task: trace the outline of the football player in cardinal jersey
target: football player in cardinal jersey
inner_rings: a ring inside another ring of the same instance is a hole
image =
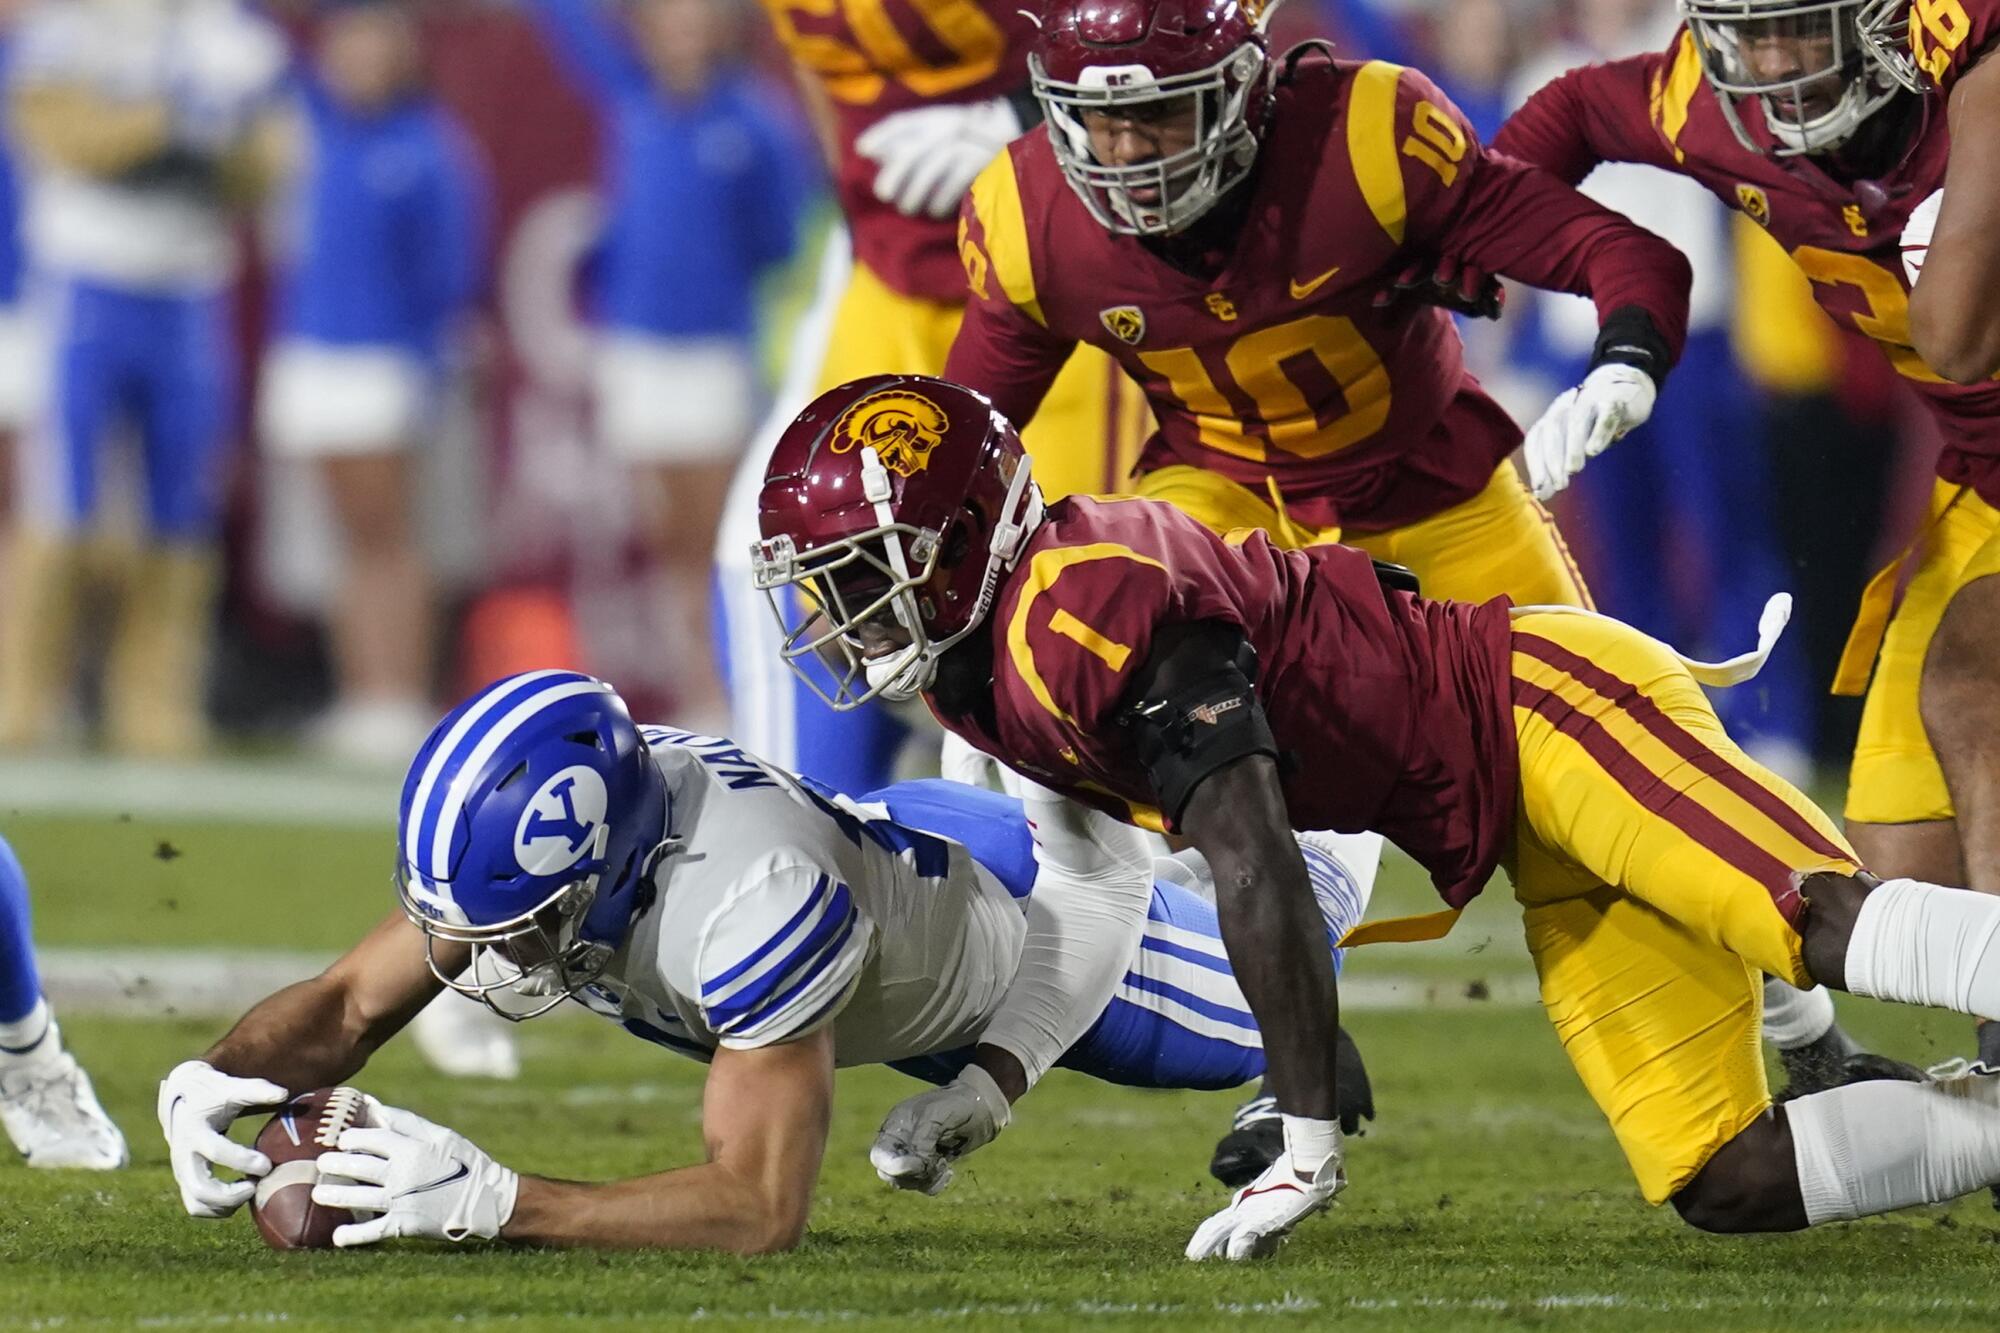
[[[1999,321],[2000,239],[1990,201],[2000,182],[1991,126],[2000,116],[2000,60],[1978,63],[2000,24],[1996,0],[1680,0],[1685,26],[1667,51],[1570,71],[1535,94],[1497,135],[1495,148],[1577,181],[1603,160],[1646,163],[1693,177],[1769,231],[1811,280],[1816,299],[1850,337],[1872,341],[1926,404],[1944,439],[1927,520],[1900,557],[1869,586],[1834,690],[1867,695],[1846,801],[1846,831],[1871,867],[2000,894],[2000,611],[2000,495],[2000,384],[1990,378],[2000,361],[1958,351],[1957,336],[1938,332],[1974,320]],[[1980,1054],[2000,1069],[2000,1026],[1981,1024]]]
[[[2000,1179],[2000,1075],[1850,1084],[1772,1106],[1757,1041],[1759,975],[2000,1018],[2000,898],[1903,878],[1869,876],[1827,816],[1730,742],[1701,690],[1754,672],[1783,621],[1774,602],[1756,652],[1726,664],[1691,664],[1641,632],[1585,610],[1429,601],[1396,584],[1402,573],[1338,543],[1287,550],[1260,530],[1217,535],[1174,506],[1141,498],[1041,500],[1014,427],[983,396],[941,380],[885,375],[831,391],[797,420],[767,466],[757,580],[769,592],[806,591],[819,609],[788,632],[787,659],[820,655],[842,708],[879,696],[924,697],[944,725],[1018,771],[1121,820],[1180,832],[1210,865],[1222,934],[1261,1030],[1287,1151],[1193,1236],[1189,1257],[1264,1255],[1345,1185],[1333,1039],[1337,990],[1296,829],[1380,830],[1428,870],[1448,909],[1434,918],[1363,924],[1345,942],[1436,937],[1504,862],[1512,879],[1548,1012],[1580,1077],[1605,1113],[1645,1195],[1708,1231],[1784,1230],[1963,1194]],[[1024,1081],[1002,1062],[989,1071],[1004,1090]]]
[[[1055,0],[1043,14],[1029,69],[1049,122],[1018,139],[975,180],[960,219],[972,302],[944,374],[988,395],[1013,422],[1033,423],[1055,374],[1079,342],[1108,351],[1145,390],[1160,424],[1141,459],[1137,493],[1173,501],[1215,530],[1257,525],[1288,546],[1341,534],[1447,595],[1481,598],[1503,592],[1537,603],[1588,604],[1574,565],[1506,461],[1523,436],[1466,369],[1452,321],[1438,310],[1377,302],[1414,254],[1445,247],[1534,285],[1593,295],[1605,330],[1586,383],[1557,401],[1528,444],[1528,468],[1537,490],[1550,489],[1578,459],[1643,419],[1684,338],[1689,269],[1673,247],[1548,177],[1486,153],[1453,103],[1417,70],[1335,59],[1317,42],[1270,60],[1259,7],[1244,0]]]
[[[161,1085],[160,1117],[185,1207],[197,1217],[227,1216],[253,1192],[254,1181],[218,1182],[214,1164],[259,1176],[270,1163],[222,1133],[244,1110],[347,1078],[445,984],[527,1019],[572,999],[642,1038],[710,1065],[704,1099],[705,1164],[623,1182],[584,1184],[518,1176],[454,1133],[400,1109],[375,1106],[377,1127],[344,1134],[317,1201],[377,1214],[336,1233],[342,1247],[399,1237],[515,1239],[542,1244],[762,1250],[789,1248],[803,1231],[825,1146],[835,1067],[883,1061],[940,1085],[893,1108],[870,1153],[884,1181],[933,1193],[949,1183],[952,1159],[999,1134],[1021,1089],[1002,1090],[987,1066],[1039,1075],[1056,1064],[1116,1083],[1161,1088],[1233,1087],[1261,1073],[1262,1049],[1219,938],[1208,867],[1193,853],[1153,861],[1130,828],[1043,790],[1018,801],[949,781],[899,783],[859,803],[769,765],[725,740],[635,725],[611,686],[575,672],[543,670],[496,681],[443,719],[418,754],[405,783],[398,845],[402,908],[323,974],[262,1001],[202,1059],[179,1065]],[[1337,970],[1340,939],[1366,907],[1337,839],[1306,838],[1301,848],[1322,907],[1321,956]]]
[[[1673,247],[1553,180],[1487,154],[1463,116],[1421,72],[1382,63],[1343,62],[1313,43],[1271,60],[1257,0],[1054,0],[1043,13],[1029,68],[1048,123],[1017,140],[975,181],[962,213],[962,256],[973,298],[944,376],[986,393],[1012,421],[1038,429],[1051,379],[1079,342],[1104,349],[1144,388],[1160,426],[1141,458],[1136,493],[1173,502],[1218,532],[1254,526],[1288,547],[1339,538],[1411,569],[1434,596],[1590,606],[1589,594],[1550,517],[1523,487],[1508,456],[1524,444],[1520,429],[1465,369],[1459,333],[1441,310],[1377,301],[1411,259],[1446,238],[1528,283],[1594,295],[1603,328],[1586,382],[1560,398],[1526,438],[1526,465],[1537,496],[1559,487],[1583,460],[1644,419],[1685,335],[1689,270]],[[1281,1148],[1275,1108],[1263,1097],[1245,1105],[1216,1152],[1215,1174],[1233,1185],[1256,1176]],[[1029,434],[1038,466],[1064,461]]]
[[[974,175],[1037,114],[1027,90],[1026,49],[1034,23],[1017,0],[763,0],[773,27],[791,55],[830,160],[845,228],[828,242],[814,304],[798,326],[772,414],[748,451],[726,501],[715,554],[725,678],[736,738],[773,761],[855,793],[886,783],[908,731],[887,709],[835,717],[774,666],[776,645],[768,615],[750,590],[746,553],[755,537],[755,505],[763,459],[793,415],[823,389],[867,373],[940,373],[967,301],[956,236],[958,205]],[[1102,354],[1087,351],[1070,360],[1052,391],[1048,418],[1030,438],[1063,439],[1063,466],[1046,477],[1054,493],[1121,490],[1149,422],[1143,398]]]

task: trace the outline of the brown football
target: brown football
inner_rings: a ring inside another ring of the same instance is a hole
[[[250,1207],[251,1215],[268,1246],[279,1250],[333,1247],[333,1230],[356,1219],[349,1210],[327,1208],[312,1203],[311,1191],[320,1177],[316,1161],[322,1153],[335,1150],[341,1131],[370,1124],[364,1095],[351,1087],[321,1088],[292,1098],[261,1130],[254,1145],[272,1161],[272,1171],[259,1180]]]

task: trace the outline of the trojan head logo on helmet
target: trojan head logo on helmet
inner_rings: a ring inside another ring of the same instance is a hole
[[[576,672],[549,670],[509,676],[479,691],[442,720],[419,749],[402,790],[396,883],[405,913],[425,934],[433,972],[447,985],[516,1020],[543,1014],[597,978],[622,940],[640,903],[654,853],[666,841],[667,797],[664,781],[618,694],[606,683]],[[470,968],[445,965],[435,955],[438,941],[471,946]]]
[[[873,448],[884,466],[902,478],[926,468],[932,451],[941,443],[948,421],[939,405],[923,395],[903,390],[890,390],[868,395],[844,412],[834,426],[830,447],[834,453],[846,453],[863,444]]]
[[[1849,142],[1867,118],[1893,100],[1907,80],[1884,58],[1884,43],[1864,38],[1861,12],[1881,8],[1877,0],[1677,0],[1700,59],[1704,73],[1733,132],[1745,147],[1761,151],[1744,123],[1742,102],[1756,98],[1780,156],[1832,152]]]
[[[781,655],[794,672],[835,709],[849,710],[876,696],[909,699],[930,686],[939,656],[979,625],[990,609],[1001,576],[1014,564],[1043,511],[1018,434],[982,395],[944,380],[896,374],[850,382],[822,395],[787,428],[768,464],[758,507],[763,540],[752,546],[753,579],[768,596],[785,636]]]
[[[1162,235],[1184,230],[1249,175],[1270,106],[1269,61],[1263,23],[1269,7],[1249,0],[1051,0],[1028,61],[1033,89],[1048,115],[1050,143],[1065,176],[1099,223],[1116,233]]]

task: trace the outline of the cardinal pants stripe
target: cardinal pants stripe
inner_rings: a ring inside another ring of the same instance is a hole
[[[1836,860],[1851,860],[1852,851],[1836,843],[1777,792],[1667,716],[1656,702],[1633,685],[1585,658],[1548,639],[1526,633],[1514,635],[1514,647],[1574,679],[1614,706],[1676,755],[1719,784],[1815,856]]]

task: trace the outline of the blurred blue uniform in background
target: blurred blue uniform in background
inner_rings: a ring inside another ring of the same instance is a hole
[[[453,119],[428,96],[411,96],[379,115],[359,114],[342,106],[314,77],[300,80],[310,133],[306,168],[290,210],[295,228],[282,257],[275,330],[280,337],[331,345],[393,348],[428,362],[436,358],[449,322],[471,304],[481,284],[488,256],[488,187],[470,141]]]

